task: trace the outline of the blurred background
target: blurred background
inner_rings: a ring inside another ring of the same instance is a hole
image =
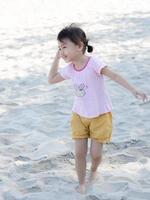
[[[50,68],[57,49],[57,34],[63,27],[72,23],[76,23],[84,29],[87,35],[90,40],[90,44],[94,46],[94,54],[101,57],[113,70],[117,71],[138,88],[150,95],[150,64],[149,60],[150,44],[150,4],[149,0],[104,0],[78,0],[74,1],[64,0],[0,0],[0,163],[0,191],[2,199],[36,199],[42,199],[47,200],[46,196],[39,196],[46,194],[46,185],[48,191],[55,192],[58,190],[57,196],[51,196],[51,200],[63,194],[57,184],[57,180],[50,181],[46,184],[44,173],[58,173],[61,167],[56,167],[60,164],[59,155],[63,156],[65,154],[70,160],[73,150],[73,143],[71,139],[70,120],[73,101],[73,89],[70,81],[66,81],[53,85],[49,85],[47,79]],[[119,162],[138,161],[139,155],[144,157],[148,164],[150,149],[149,137],[150,129],[149,121],[150,113],[150,104],[144,104],[135,98],[127,91],[112,81],[107,80],[107,85],[113,103],[114,115],[114,129],[112,143],[103,149],[107,154],[106,159],[104,163],[115,164],[115,161]],[[116,145],[123,155],[112,154],[115,150]],[[62,170],[60,177],[66,176],[66,172]],[[56,187],[52,188],[52,183],[56,182]],[[62,60],[60,67],[66,65]],[[68,198],[74,198],[71,196],[65,196],[65,200]],[[146,165],[144,169],[149,170],[149,166]],[[52,158],[57,161],[53,163]],[[70,177],[74,176],[73,171]],[[131,149],[127,149],[128,144]],[[65,180],[61,180],[63,185]],[[68,170],[71,170],[67,164]],[[140,151],[141,148],[145,150]]]

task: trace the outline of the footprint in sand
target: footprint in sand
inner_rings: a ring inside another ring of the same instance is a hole
[[[86,200],[100,200],[100,198],[99,198],[94,195],[90,195],[88,196],[87,196]],[[101,200],[102,200],[102,199],[101,198]]]
[[[14,158],[16,162],[17,161],[27,161],[32,160],[28,157],[22,156],[18,156]]]
[[[44,171],[54,169],[52,168],[57,168],[57,165],[54,163],[53,163],[51,159],[45,159],[47,160],[43,160],[39,162],[33,163],[32,170],[33,168],[32,172],[35,173],[40,171]]]
[[[129,155],[122,154],[118,154],[120,155],[116,155],[109,157],[110,163],[113,164],[117,163],[120,164],[125,164],[130,162],[134,162],[138,160],[134,157]]]

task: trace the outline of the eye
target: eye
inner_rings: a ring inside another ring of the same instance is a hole
[[[61,51],[61,50],[66,48],[66,46],[62,46],[64,47],[58,47],[59,50]]]

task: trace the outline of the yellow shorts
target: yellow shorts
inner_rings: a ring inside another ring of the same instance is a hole
[[[99,117],[92,118],[88,118],[82,117],[76,113],[74,111],[72,114],[71,124],[72,132],[72,138],[75,139],[88,138],[95,139],[99,142],[102,143],[106,143],[111,141],[112,135],[112,113],[110,112],[97,116]]]

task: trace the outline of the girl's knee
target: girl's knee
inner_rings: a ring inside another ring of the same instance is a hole
[[[91,154],[92,160],[93,160],[97,162],[102,160],[102,155],[100,154]]]

